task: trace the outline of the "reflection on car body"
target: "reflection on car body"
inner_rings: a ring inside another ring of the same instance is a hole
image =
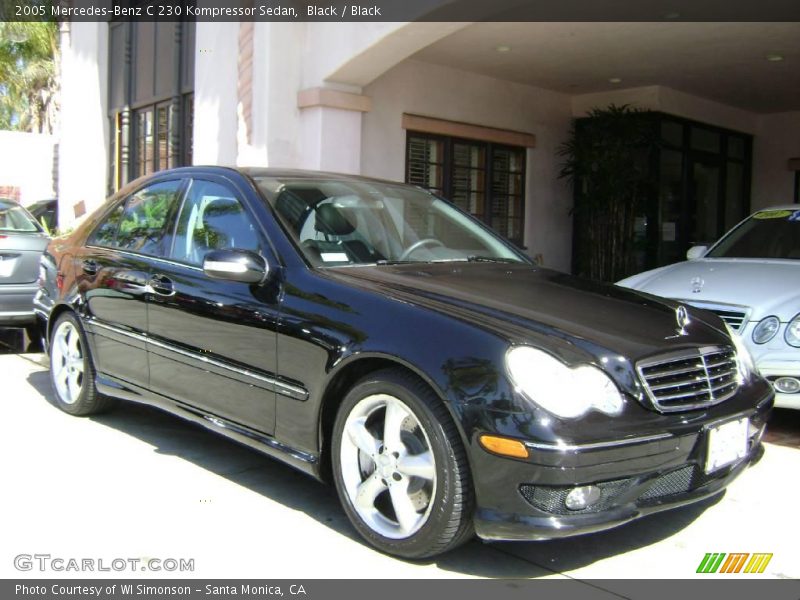
[[[419,558],[445,552],[476,534],[484,539],[544,539],[602,530],[653,512],[714,496],[761,455],[761,438],[773,399],[771,387],[754,371],[747,352],[716,315],[544,269],[467,214],[420,188],[360,177],[284,170],[197,167],[161,172],[129,184],[66,239],[51,244],[43,260],[45,279],[35,304],[47,323],[52,379],[60,409],[81,416],[110,408],[117,398],[153,404],[276,457],[313,476],[333,481],[352,526],[373,546],[398,556]]]

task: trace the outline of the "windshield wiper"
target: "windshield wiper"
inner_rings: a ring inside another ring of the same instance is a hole
[[[425,263],[430,261],[407,260],[387,259],[381,259],[371,263],[379,266],[392,265],[397,265],[419,263]],[[365,264],[371,264],[367,263]]]
[[[469,262],[482,262],[505,263],[519,263],[520,261],[514,259],[501,257],[494,257],[478,255],[470,255],[465,259]]]

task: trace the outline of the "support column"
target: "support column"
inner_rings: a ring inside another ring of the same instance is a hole
[[[362,114],[371,110],[371,98],[359,94],[321,87],[302,90],[298,95],[298,107],[300,111],[300,163],[303,168],[336,172],[358,174],[361,168],[361,136]]]

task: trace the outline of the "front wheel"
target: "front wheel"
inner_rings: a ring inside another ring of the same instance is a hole
[[[386,370],[369,376],[354,386],[345,398],[337,414],[332,441],[332,459],[335,482],[340,499],[351,522],[366,540],[381,551],[406,558],[425,558],[445,552],[471,538],[473,496],[465,452],[457,431],[447,410],[426,384],[411,374],[400,370]]]
[[[59,317],[53,328],[50,356],[50,368],[51,382],[55,393],[57,406],[65,412],[78,416],[86,416],[106,411],[116,403],[111,399],[100,395],[96,388],[94,380],[95,372],[85,334],[79,321],[75,315],[67,312]]]

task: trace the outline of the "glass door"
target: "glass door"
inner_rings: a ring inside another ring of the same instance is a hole
[[[706,158],[690,157],[688,206],[684,214],[685,224],[683,231],[686,237],[683,241],[684,252],[694,245],[709,245],[717,240],[725,230],[720,218],[722,204],[721,165],[719,160],[715,158]]]

